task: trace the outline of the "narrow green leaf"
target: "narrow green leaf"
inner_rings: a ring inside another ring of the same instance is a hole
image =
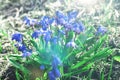
[[[73,71],[65,74],[62,76],[67,76],[79,74],[88,70],[89,70],[94,63],[93,62],[86,65],[82,68],[78,70],[77,68],[77,70],[73,70]]]
[[[78,41],[80,45],[80,47],[84,48],[84,46],[82,42],[80,41],[82,40],[78,40]]]
[[[10,63],[15,67],[27,74],[31,72],[30,71],[24,67],[24,66],[11,59],[9,59]]]
[[[22,77],[21,74],[20,75],[17,69],[15,73],[17,80],[21,80]]]
[[[105,77],[104,72],[101,72],[101,77],[100,75],[101,80],[105,80],[104,77]]]
[[[81,66],[86,63],[87,60],[84,60],[79,62],[75,65],[70,67],[72,68],[70,69],[75,69]]]
[[[33,59],[33,60],[41,64],[51,65],[50,64],[48,61],[37,56]]]
[[[0,41],[0,52],[2,52],[2,43]]]
[[[33,40],[31,40],[31,42],[36,50],[39,52],[41,52],[39,47],[37,43]]]
[[[114,56],[114,60],[116,60],[116,61],[120,62],[120,56]]]
[[[90,57],[89,57],[86,59],[83,58],[83,61],[81,61],[77,63],[75,64],[77,65],[72,66],[71,69],[79,68],[81,66],[85,64],[90,62],[94,62],[106,57],[110,54],[111,54],[112,50],[109,50],[109,48],[106,48],[100,51],[94,55]]]

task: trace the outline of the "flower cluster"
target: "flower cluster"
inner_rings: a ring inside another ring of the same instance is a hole
[[[46,70],[44,69],[48,68],[48,65],[51,66],[47,73],[48,73],[48,76],[49,80],[56,80],[56,79],[61,77],[61,72],[60,74],[59,65],[60,67],[62,63],[63,65],[63,60],[61,56],[59,56],[63,54],[61,54],[62,52],[65,56],[69,57],[70,55],[68,54],[69,52],[66,54],[63,53],[65,49],[77,49],[78,47],[76,40],[76,36],[83,32],[84,32],[85,28],[84,24],[80,21],[77,20],[77,16],[79,12],[77,11],[71,11],[66,14],[61,13],[63,12],[57,11],[55,17],[52,18],[48,16],[43,16],[40,21],[38,21],[35,19],[31,19],[25,16],[23,22],[28,26],[35,26],[37,24],[40,28],[32,32],[34,33],[31,34],[32,40],[36,43],[33,49],[36,49],[37,54],[37,58],[39,58],[34,60],[46,60],[46,62],[45,63],[41,61],[39,61],[41,66],[40,67],[41,70]],[[18,41],[16,42],[18,43],[14,45],[16,46],[19,52],[20,50],[23,54],[23,57],[26,57],[31,55],[32,54],[34,57],[34,53],[31,52],[36,50],[29,50],[25,45],[23,42],[23,35],[20,33],[15,33],[14,35],[13,33],[12,40]],[[107,30],[104,27],[100,26],[97,30],[96,34],[105,34]],[[37,44],[41,45],[38,48]],[[59,46],[61,50],[57,49]],[[48,64],[46,66],[46,63],[48,60]],[[38,42],[35,41],[40,41]],[[35,55],[36,57],[36,54]]]
[[[85,27],[81,21],[80,22],[76,20],[77,14],[78,16],[78,11],[71,11],[66,14],[68,15],[64,15],[62,12],[58,11],[57,10],[56,15],[54,18],[51,18],[47,16],[42,17],[42,19],[36,23],[42,27],[40,29],[33,32],[32,37],[36,39],[37,38],[41,36],[43,36],[44,39],[47,45],[48,41],[49,42],[57,43],[60,38],[61,35],[65,35],[67,36],[68,31],[75,32],[75,35],[79,34],[85,30]],[[76,45],[74,39],[73,39],[74,37],[68,42],[64,44],[68,47],[74,47],[75,49]],[[57,30],[56,31],[51,29],[53,28],[51,27],[53,27]],[[57,34],[57,36],[53,36],[53,34]],[[29,24],[29,20],[28,23],[25,24]]]
[[[61,65],[61,61],[60,61],[59,57],[55,56],[53,56],[52,65],[52,70],[48,72],[48,74],[49,80],[56,80],[57,77],[58,79],[61,75],[60,72],[58,68],[59,65]]]
[[[32,51],[32,50],[27,49],[26,45],[23,43],[23,35],[20,33],[16,33],[12,35],[12,40],[14,40],[18,43],[15,44],[15,47],[19,50],[17,51],[21,51],[23,53],[22,56],[22,57],[26,57],[31,55]]]
[[[66,14],[66,15],[59,11],[57,11],[56,14],[56,16],[52,18],[48,16],[44,16],[40,21],[36,22],[38,26],[42,27],[41,28],[37,30],[34,31],[31,35],[32,38],[35,39],[39,39],[41,37],[42,39],[45,43],[45,47],[48,47],[46,46],[51,45],[51,48],[53,51],[53,47],[52,45],[60,45],[70,48],[70,47],[73,48],[77,48],[77,44],[75,42],[75,37],[71,37],[69,41],[65,41],[64,38],[68,39],[67,38],[68,35],[69,37],[69,32],[73,32],[75,34],[73,35],[78,35],[85,30],[85,27],[81,21],[80,22],[76,20],[78,13],[78,11],[71,11]],[[48,72],[48,76],[49,80],[56,80],[57,77],[58,79],[61,75],[58,67],[60,66],[58,65],[62,64],[62,61],[60,59],[59,55],[56,53],[55,55],[53,54],[50,55],[52,61],[51,65],[52,69]],[[28,24],[31,25],[32,23],[30,24],[30,22],[35,22],[27,18],[24,21],[27,26]],[[43,70],[45,69],[45,65],[43,64],[41,64],[40,69]]]

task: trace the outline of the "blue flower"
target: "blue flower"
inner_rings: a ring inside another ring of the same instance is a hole
[[[12,35],[12,40],[14,40],[18,42],[21,42],[22,44],[23,35],[20,33],[16,33]]]
[[[76,48],[77,47],[76,43],[72,40],[66,44],[67,47],[71,47]]]
[[[52,65],[53,68],[55,68],[62,64],[62,63],[59,57],[55,56],[53,56]]]
[[[44,16],[42,20],[48,25],[51,25],[53,23],[54,19],[55,18],[51,18],[47,16]]]
[[[44,65],[40,65],[40,69],[43,70],[45,70],[45,66]]]
[[[85,27],[82,22],[79,22],[79,27],[82,33],[85,29]]]
[[[74,21],[78,14],[78,11],[74,10],[75,11],[70,11],[67,13],[68,19],[69,17],[69,22],[70,22]]]
[[[44,39],[46,43],[49,43],[47,42],[51,40],[51,31],[48,31],[43,34],[43,39]]]
[[[73,27],[72,30],[77,33],[79,34],[79,33],[84,31],[85,30],[85,26],[81,23],[83,22],[78,22],[80,23],[73,23]]]
[[[31,55],[32,54],[32,50],[26,50],[22,52],[22,57],[27,57]]]
[[[56,80],[57,77],[58,79],[61,75],[61,74],[58,68],[56,67],[52,67],[52,69],[48,74],[49,80]]]
[[[18,43],[14,45],[17,47],[18,51],[25,52],[23,51],[27,50],[26,46],[25,45],[21,43]]]
[[[37,24],[37,20],[35,19],[30,19],[30,25],[33,26]]]
[[[56,23],[61,25],[65,25],[68,21],[68,17],[63,14],[62,12],[58,11],[56,13]]]
[[[100,34],[104,35],[107,31],[107,29],[105,27],[101,26],[100,25],[97,29],[96,35],[97,33],[97,35]]]
[[[48,71],[48,76],[49,80],[56,80],[56,78],[53,72],[51,70],[49,73]]]
[[[44,16],[40,22],[38,23],[42,26],[43,30],[47,30],[48,27],[53,23],[54,19],[47,16]]]
[[[35,19],[31,19],[26,16],[23,18],[23,22],[28,26],[35,26],[33,25],[37,24],[37,20]]]
[[[73,26],[72,30],[75,32],[79,34],[81,31],[79,27],[79,24],[78,23],[74,23]]]
[[[64,26],[66,29],[71,30],[73,26],[71,23],[66,23]]]
[[[51,41],[53,44],[57,44],[58,40],[58,37],[56,36],[52,38],[51,37]]]
[[[39,30],[37,30],[32,33],[32,38],[36,38],[35,39],[39,37],[41,35],[41,31]]]
[[[44,16],[42,20],[48,25],[49,25],[49,21],[50,17],[46,16]]]
[[[64,18],[65,16],[62,12],[58,11],[56,11],[56,17],[59,18]]]
[[[41,20],[40,22],[40,26],[41,25],[43,30],[47,30],[48,26],[45,22],[46,21]]]
[[[49,18],[49,24],[52,25],[53,23],[54,21],[55,23],[55,18],[51,18],[50,20]]]
[[[53,68],[52,71],[54,74],[56,78],[57,78],[61,76],[60,72],[58,68]]]
[[[27,25],[29,26],[30,24],[30,20],[26,15],[23,19],[23,22]]]

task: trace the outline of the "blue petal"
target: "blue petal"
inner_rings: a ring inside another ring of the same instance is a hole
[[[107,31],[107,29],[105,27],[101,26],[100,25],[97,29],[97,30],[96,34],[100,34],[104,35]]]
[[[18,42],[22,42],[23,36],[21,33],[16,33],[12,35],[12,40],[16,40]]]
[[[23,18],[23,22],[28,26],[35,26],[33,25],[37,24],[37,20],[35,19],[30,19],[30,18],[26,16]]]
[[[49,24],[52,24],[55,20],[56,19],[53,18],[49,19]]]
[[[36,38],[35,39],[39,37],[41,33],[39,30],[37,30],[32,33],[32,38]]]
[[[78,11],[74,11],[76,10],[72,11],[71,11],[67,13],[69,19],[73,19],[74,17],[74,20],[77,16],[78,15]]]
[[[62,63],[59,57],[55,56],[53,56],[52,65],[53,69],[55,67],[59,67],[57,66],[62,64]]]
[[[44,16],[40,22],[39,23],[42,27],[43,30],[47,30],[48,27],[53,23],[54,19],[47,16]]]
[[[77,47],[76,43],[72,40],[66,44],[67,47],[71,47],[76,48]]]
[[[80,23],[73,23],[73,28],[71,29],[75,32],[79,34],[79,33],[84,31],[85,29],[85,27],[82,22],[78,22]]]
[[[28,49],[26,47],[24,44],[18,43],[14,45],[19,49],[17,50],[23,52]]]
[[[58,37],[56,36],[52,38],[51,41],[53,44],[57,44],[58,40]]]
[[[28,23],[32,26],[36,25],[37,24],[37,20],[35,19],[30,19],[30,23]]]
[[[58,11],[56,13],[56,20],[57,24],[64,25],[68,22],[68,17],[63,14],[62,12]]]
[[[23,19],[23,21],[26,25],[30,26],[30,17],[29,19],[26,15]]]
[[[56,78],[53,72],[51,70],[49,73],[48,71],[48,76],[49,80],[56,80]]]
[[[63,13],[59,11],[56,11],[56,17],[61,18],[65,17]]]
[[[61,76],[60,72],[58,68],[53,68],[52,71],[53,71],[56,78],[60,77]]]
[[[32,54],[32,50],[26,50],[22,53],[22,57],[27,57],[31,55]]]
[[[63,26],[68,29],[72,29],[73,25],[71,23],[67,23]]]
[[[79,24],[79,27],[82,33],[85,29],[85,27],[81,21]]]
[[[43,70],[45,69],[45,66],[44,65],[40,65],[40,69]]]
[[[52,32],[48,31],[44,33],[43,39],[44,39],[47,44],[49,40],[50,42],[51,38],[51,33]]]
[[[81,31],[79,27],[79,24],[77,23],[73,23],[73,27],[72,30],[77,33],[79,34]]]

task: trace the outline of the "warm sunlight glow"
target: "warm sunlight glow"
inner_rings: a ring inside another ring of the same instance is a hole
[[[96,4],[98,1],[99,0],[78,0],[80,4],[81,3],[83,5],[88,6]]]

